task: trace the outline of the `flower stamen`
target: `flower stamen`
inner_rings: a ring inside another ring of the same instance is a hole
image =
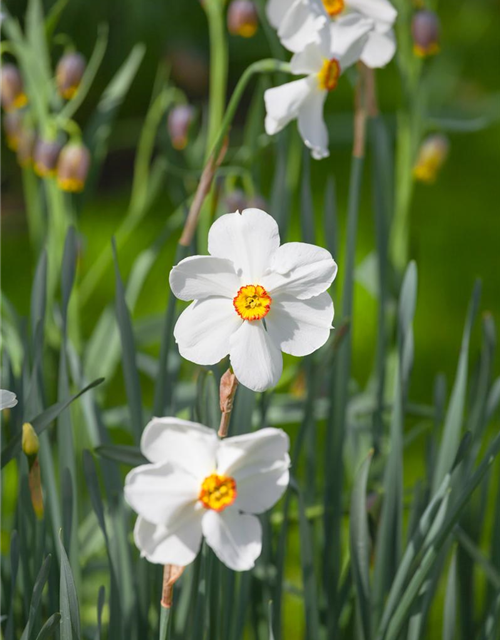
[[[334,17],[340,14],[344,10],[345,6],[344,0],[322,0],[324,7],[326,11],[330,17]]]
[[[205,508],[214,510],[220,512],[232,504],[235,500],[237,496],[236,483],[234,478],[214,473],[204,479],[200,490],[199,499]]]
[[[236,311],[242,319],[250,321],[259,320],[265,317],[270,310],[272,299],[262,285],[246,285],[242,286],[233,300],[233,304]]]
[[[335,89],[337,85],[340,74],[340,66],[338,60],[334,59],[329,60],[325,58],[322,69],[318,72],[318,78],[319,86],[321,90],[331,91]]]

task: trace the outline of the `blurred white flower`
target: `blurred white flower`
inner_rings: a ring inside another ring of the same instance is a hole
[[[375,68],[384,66],[393,58],[396,48],[395,36],[392,28],[398,13],[388,0],[291,0],[269,0],[267,7],[267,13],[269,21],[278,31],[278,35],[283,45],[292,52],[302,51],[307,44],[318,41],[318,32],[332,21],[343,22],[346,15],[357,15],[372,20],[372,26],[360,58],[368,67]]]
[[[195,300],[180,316],[174,330],[175,339],[184,358],[201,365],[213,365],[229,354],[232,367],[239,382],[255,391],[262,391],[276,385],[282,373],[282,351],[295,356],[306,356],[321,347],[329,338],[334,312],[332,299],[326,292],[336,275],[337,266],[328,250],[310,244],[295,242],[280,245],[278,226],[272,217],[260,209],[250,208],[239,212],[223,215],[210,228],[208,240],[209,256],[195,256],[184,259],[170,272],[170,286],[176,297],[186,301]]]
[[[18,403],[16,396],[14,393],[7,390],[0,389],[0,410],[7,409],[15,407]]]
[[[264,95],[267,114],[265,124],[266,132],[270,135],[276,134],[293,120],[297,119],[299,132],[306,146],[311,149],[312,158],[321,159],[328,156],[328,134],[323,115],[323,107],[327,94],[336,88],[340,75],[350,66],[358,61],[371,28],[371,22],[352,15],[347,17],[341,22],[337,22],[323,28],[318,34],[319,40],[308,44],[302,51],[294,54],[291,61],[291,72],[297,75],[308,74],[304,78],[267,90]]]
[[[125,497],[129,505],[139,514],[134,531],[135,542],[142,555],[153,563],[185,566],[195,560],[203,537],[220,560],[231,569],[241,571],[251,569],[261,552],[262,534],[259,519],[254,515],[267,511],[280,499],[289,482],[289,438],[281,429],[267,428],[253,433],[220,440],[213,430],[199,424],[175,418],[153,418],[144,431],[141,442],[141,450],[151,463],[136,468],[127,475],[125,483]]]

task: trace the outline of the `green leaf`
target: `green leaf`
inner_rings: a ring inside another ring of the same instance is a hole
[[[104,586],[100,586],[98,594],[97,609],[97,625],[96,632],[94,640],[101,640],[102,615],[102,613],[105,601],[105,590]]]
[[[31,330],[32,340],[36,339],[35,338],[37,326],[40,321],[44,322],[46,310],[47,280],[47,254],[45,250],[42,253],[38,262],[33,283],[30,308]]]
[[[196,399],[197,414],[199,422],[211,428],[217,430],[219,426],[221,416],[219,394],[219,390],[214,375],[212,371],[202,370],[198,376],[197,387],[197,401]]]
[[[86,392],[102,383],[104,379],[97,379],[83,389],[66,400],[55,404],[50,407],[34,418],[28,420],[32,425],[38,435],[44,432],[59,415],[64,410],[74,401]],[[3,468],[21,449],[22,432],[18,432],[3,449],[1,455],[1,467]]]
[[[58,611],[48,618],[36,638],[36,640],[46,640],[54,634],[60,627],[61,615]]]
[[[116,294],[116,315],[121,339],[123,372],[129,407],[132,429],[136,443],[139,443],[143,428],[142,404],[140,383],[136,360],[136,351],[131,319],[125,296],[125,291],[119,270],[115,241],[113,239],[113,253],[115,268]]]
[[[455,550],[452,556],[449,569],[446,590],[446,595],[444,604],[443,621],[443,640],[453,640],[456,638],[457,624],[457,591],[458,587],[457,580],[457,555]]]
[[[363,463],[357,475],[351,497],[350,518],[350,543],[351,563],[354,585],[357,593],[356,604],[364,640],[368,640],[371,636],[371,598],[370,575],[370,549],[371,543],[368,529],[367,514],[367,498],[366,494],[367,482],[373,451],[371,451]]]
[[[454,386],[444,425],[442,439],[433,479],[433,489],[437,488],[451,466],[459,445],[466,394],[468,366],[469,345],[472,327],[477,313],[481,291],[480,283],[476,282],[469,307],[463,334],[461,349]]]
[[[302,233],[302,237],[305,243],[315,244],[315,229],[314,206],[311,187],[310,154],[310,150],[304,146],[302,164],[301,189],[301,213],[300,218]]]
[[[79,602],[71,568],[60,534],[59,538],[60,552],[60,591],[61,637],[65,640],[81,640]]]
[[[41,567],[35,582],[30,605],[28,621],[20,639],[22,640],[29,640],[38,611],[43,590],[49,576],[51,557],[49,554],[45,559]]]
[[[126,445],[101,445],[94,449],[95,453],[107,459],[120,463],[135,467],[136,466],[148,463],[148,461],[141,452],[140,448]]]
[[[71,294],[74,282],[76,270],[77,256],[76,233],[74,227],[70,227],[68,230],[65,241],[61,272],[62,311],[64,323],[66,323],[68,307]]]
[[[7,623],[5,629],[5,640],[14,640],[14,605],[15,601],[17,576],[19,565],[19,536],[16,530],[13,530],[11,535],[10,546],[10,570],[11,574],[10,579],[10,586],[11,590],[10,595],[10,605],[7,617]]]

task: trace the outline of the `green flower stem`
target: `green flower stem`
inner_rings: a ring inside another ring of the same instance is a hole
[[[23,187],[29,232],[31,243],[35,251],[35,255],[38,256],[42,247],[44,232],[43,215],[38,192],[38,181],[31,167],[22,167],[22,173]]]
[[[210,45],[210,81],[209,104],[209,115],[206,159],[208,159],[208,153],[214,142],[223,117],[227,85],[227,77],[228,57],[226,35],[224,20],[224,0],[206,0],[202,3],[208,18]]]

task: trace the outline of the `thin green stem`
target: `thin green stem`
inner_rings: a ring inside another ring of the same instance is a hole
[[[209,116],[206,160],[208,157],[208,153],[214,142],[223,118],[227,84],[227,75],[228,59],[226,35],[224,20],[224,0],[206,0],[203,4],[207,15],[210,41],[210,82],[209,105]]]

